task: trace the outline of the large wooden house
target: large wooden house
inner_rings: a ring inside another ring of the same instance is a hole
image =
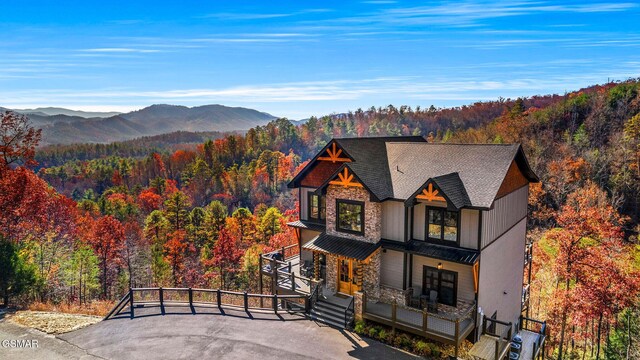
[[[464,337],[476,342],[485,331],[499,332],[495,325],[504,324],[516,331],[523,311],[523,283],[525,268],[527,209],[529,183],[539,181],[529,166],[521,145],[465,144],[433,144],[420,137],[333,138],[288,185],[299,192],[300,220],[288,224],[296,229],[299,251],[299,266],[311,278],[322,279],[323,293],[331,298],[355,298],[355,315],[458,346]]]

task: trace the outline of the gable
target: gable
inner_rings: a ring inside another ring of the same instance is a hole
[[[528,184],[529,181],[520,170],[515,159],[511,163],[506,175],[497,193],[496,198],[499,198],[512,192]]]
[[[307,171],[307,173],[303,175],[303,177],[300,182],[301,186],[317,188],[318,187],[325,183],[325,182],[330,176],[336,172],[341,165],[341,163],[335,163],[328,161],[317,161],[311,169]]]

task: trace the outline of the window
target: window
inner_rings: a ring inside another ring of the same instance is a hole
[[[432,267],[424,266],[423,271],[423,293],[427,296],[432,289],[438,292],[438,302],[446,305],[457,306],[457,273],[452,271],[442,270]]]
[[[446,209],[427,208],[427,218],[426,225],[427,227],[426,232],[428,235],[428,239],[438,242],[458,242],[458,221],[459,213],[445,210]]]
[[[362,235],[364,232],[364,202],[345,200],[336,200],[336,230],[344,232]]]
[[[324,221],[326,217],[326,203],[325,196],[320,196],[314,193],[310,192],[308,195],[308,216],[309,220],[318,221]]]

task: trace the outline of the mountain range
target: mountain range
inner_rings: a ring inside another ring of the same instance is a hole
[[[158,104],[127,113],[95,113],[56,108],[19,109],[14,111],[22,113],[28,116],[35,127],[42,129],[42,138],[41,145],[81,143],[105,143],[181,131],[199,132],[204,131],[217,131],[222,132],[247,130],[253,127],[263,125],[276,118],[270,114],[251,109],[239,107],[229,107],[221,105],[208,105],[192,107],[162,104]],[[0,111],[9,110],[0,107]]]

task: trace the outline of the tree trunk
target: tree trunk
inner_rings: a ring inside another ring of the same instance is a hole
[[[564,345],[566,328],[567,318],[567,302],[566,300],[569,287],[570,283],[568,279],[567,279],[565,283],[565,289],[567,292],[565,295],[565,303],[563,309],[562,315],[561,330],[560,336],[558,356],[558,360],[562,360],[563,358],[563,349]]]
[[[627,320],[628,342],[626,352],[626,360],[630,360],[630,352],[632,343],[632,339],[631,334],[632,334],[631,327],[631,308],[628,309]]]
[[[602,318],[602,314],[600,314],[597,331],[597,343],[596,360],[599,360],[600,351],[601,345],[601,336]]]
[[[107,296],[107,263],[106,258],[103,258],[102,264],[103,264],[102,268],[103,278],[103,299],[106,300]]]

